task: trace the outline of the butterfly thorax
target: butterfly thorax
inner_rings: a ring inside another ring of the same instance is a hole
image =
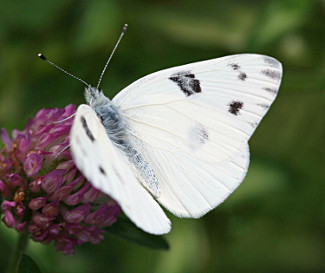
[[[118,110],[112,103],[103,93],[102,91],[96,88],[92,87],[85,87],[85,98],[87,102],[93,109],[96,113],[100,119],[103,125],[108,136],[113,142],[119,146],[124,150],[126,147],[128,142],[127,139],[127,135],[125,125]]]

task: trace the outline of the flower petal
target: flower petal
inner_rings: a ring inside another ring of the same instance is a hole
[[[30,190],[35,193],[39,191],[41,189],[41,185],[43,180],[43,176],[39,176],[41,177],[37,177],[36,179],[29,183],[28,187],[29,189]]]
[[[84,195],[86,191],[88,191],[91,186],[90,184],[86,184],[82,189],[75,193],[64,198],[64,200],[63,200],[67,205],[72,206],[76,205],[82,200]]]
[[[31,210],[35,210],[34,211],[39,209],[43,207],[43,205],[44,207],[47,201],[47,197],[37,197],[33,199],[29,202],[28,206]]]
[[[43,190],[48,193],[52,193],[56,191],[61,185],[63,181],[63,175],[65,174],[65,170],[57,169],[55,169],[43,177],[42,185],[41,185]]]
[[[13,215],[10,211],[6,210],[8,211],[5,211],[4,216],[2,219],[2,220],[8,227],[13,228],[16,226],[16,221]]]
[[[30,150],[31,140],[26,138],[22,138],[19,143],[18,152],[18,154],[22,156],[26,155],[29,150]]]
[[[1,128],[1,138],[6,147],[7,152],[8,151],[11,150],[12,144],[13,143],[7,131],[5,130],[7,129]]]
[[[86,204],[88,205],[83,205],[76,208],[71,211],[63,211],[64,215],[63,216],[65,220],[69,223],[79,223],[83,221],[89,213],[90,211],[90,204]]]
[[[6,200],[2,202],[1,207],[1,208],[3,211],[10,210],[10,209],[15,207],[17,203],[18,202],[12,201],[10,201]]]
[[[10,170],[13,165],[11,161],[7,158],[1,161],[3,162],[0,162],[0,173],[4,175],[5,174]]]
[[[104,194],[99,190],[93,187],[91,187],[84,195],[82,200],[81,202],[85,203],[89,202],[93,202],[97,199],[102,195]]]
[[[59,211],[59,200],[56,200],[52,202],[47,204],[42,208],[42,212],[45,216],[52,217],[56,217],[58,215]]]
[[[25,211],[25,207],[22,202],[21,202],[17,204],[14,209],[15,213],[18,217],[22,217],[23,216]]]
[[[44,154],[42,152],[35,150],[29,152],[28,153],[24,161],[23,168],[25,172],[28,177],[34,176],[40,169],[42,166],[44,158]]]
[[[6,185],[8,184],[5,184],[1,179],[0,181],[0,191],[4,197],[8,197],[11,193],[10,188]]]
[[[21,223],[20,223],[16,225],[16,229],[20,232],[22,232],[25,228],[27,224],[27,222],[23,222]]]
[[[117,205],[110,206],[106,203],[105,203],[96,211],[88,215],[85,221],[85,223],[92,225],[94,225],[104,227],[109,226],[116,222],[117,218],[121,211],[120,207],[116,204]]]
[[[37,225],[42,226],[45,228],[49,226],[50,224],[50,220],[51,222],[54,218],[49,217],[44,215],[40,213],[34,212],[32,216],[32,218],[33,222]]]
[[[18,186],[22,186],[23,185],[23,181],[22,177],[17,174],[14,174],[12,173],[7,175],[8,180],[11,184],[12,185],[16,187]]]

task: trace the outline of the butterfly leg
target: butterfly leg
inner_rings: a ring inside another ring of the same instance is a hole
[[[72,118],[77,114],[75,113],[73,114],[68,117],[64,119],[59,121],[53,122],[53,124],[61,123],[68,120]]]
[[[61,150],[54,158],[55,159],[56,159],[65,151],[70,147],[70,144],[68,145]]]

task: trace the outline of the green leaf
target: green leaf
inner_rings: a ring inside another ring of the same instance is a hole
[[[297,32],[300,27],[303,26],[306,21],[309,20],[316,2],[315,0],[289,0],[287,1],[271,1],[269,5],[265,10],[266,11],[260,13],[260,17],[258,19],[258,24],[252,30],[250,39],[247,41],[249,48],[257,50],[261,48],[269,45],[273,43],[278,39],[289,34],[293,32]]]
[[[117,222],[113,225],[105,229],[107,231],[116,236],[139,245],[145,246],[151,248],[163,250],[169,250],[169,244],[163,236],[159,236],[146,233],[138,228],[131,222],[125,218],[119,218]]]
[[[35,261],[29,256],[25,254],[22,254],[22,256],[19,265],[18,269],[18,273],[40,273],[42,272],[39,268]]]
[[[102,47],[106,48],[113,42],[111,41],[116,39],[116,35],[118,35],[120,30],[123,25],[122,23],[118,23],[117,17],[118,11],[118,7],[112,2],[100,0],[101,1],[90,1],[88,2],[80,22],[79,27],[76,33],[75,43],[75,47],[80,50],[83,51],[95,50],[102,46]],[[103,32],[105,34],[103,37]]]

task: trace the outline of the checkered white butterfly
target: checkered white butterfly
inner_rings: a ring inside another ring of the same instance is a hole
[[[103,72],[96,88],[92,87],[86,83],[85,96],[87,103],[78,107],[72,127],[70,144],[73,157],[78,168],[93,185],[116,200],[126,215],[140,228],[152,234],[163,234],[170,231],[170,221],[156,201],[178,217],[199,218],[224,201],[239,185],[246,175],[249,163],[249,150],[248,141],[276,97],[282,79],[282,64],[275,59],[267,56],[253,54],[240,54],[185,65],[164,70],[145,76],[125,88],[110,101],[99,88]],[[119,42],[126,29],[125,26],[120,37]],[[42,54],[41,59],[48,61]]]

